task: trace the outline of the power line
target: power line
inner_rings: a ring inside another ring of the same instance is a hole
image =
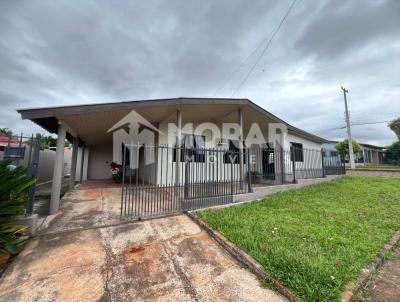
[[[378,124],[388,123],[392,121],[391,120],[388,120],[384,121],[370,122],[356,123],[352,123],[351,126],[369,125]]]
[[[274,38],[279,31],[285,21],[296,3],[297,0],[293,0],[292,4],[290,6],[284,16],[281,20],[278,26],[274,32],[261,53],[258,57],[253,65],[248,72],[245,77],[235,90],[233,92],[231,96],[232,97],[238,92],[247,80],[267,50],[271,44]]]
[[[234,76],[245,64],[256,52],[267,40],[269,36],[268,34],[262,41],[245,59],[241,61],[239,65],[234,69],[228,77],[227,79],[220,83],[220,84],[217,88],[213,93],[213,96],[229,83],[230,81]]]
[[[361,122],[351,123],[350,126],[355,126],[368,125],[379,124],[383,124],[391,122],[393,119],[389,120],[382,121],[366,122]],[[346,128],[346,126],[337,126],[337,127],[325,129],[324,129],[320,132],[326,132],[336,130],[341,130]]]
[[[392,78],[388,78],[374,82],[367,84],[359,86],[357,86],[353,87],[357,89],[359,88],[363,88],[371,86],[378,84],[384,83],[390,81],[392,81],[398,79],[398,77],[390,77]],[[388,75],[393,75],[400,74],[400,72],[395,72]]]

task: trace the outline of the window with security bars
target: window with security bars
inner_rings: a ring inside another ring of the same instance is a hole
[[[302,162],[304,161],[303,149],[303,145],[301,143],[297,143],[291,142],[290,153],[290,155],[291,161]],[[293,157],[294,155],[294,159]]]
[[[181,150],[180,159],[181,162],[205,162],[205,136],[184,134],[182,144],[180,150]],[[173,154],[173,162],[176,162],[177,154],[177,149],[175,146]]]
[[[239,141],[237,141],[229,140],[229,145],[228,150],[224,155],[224,159],[223,159],[225,164],[239,164],[240,162],[240,156]],[[246,150],[244,147],[243,152],[243,164],[246,164]]]

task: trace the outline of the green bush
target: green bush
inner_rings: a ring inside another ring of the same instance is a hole
[[[386,162],[388,163],[400,165],[400,142],[396,142],[391,145],[387,147],[386,152]]]
[[[9,160],[1,160],[0,163],[0,255],[18,253],[22,247],[25,240],[26,231],[24,227],[13,223],[14,216],[24,213],[27,202],[27,190],[36,181],[33,177],[27,176],[26,168],[22,167],[17,167],[13,169],[10,167],[11,161]]]

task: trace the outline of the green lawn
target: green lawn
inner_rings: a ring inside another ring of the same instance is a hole
[[[400,179],[395,179],[366,176],[348,176],[334,181],[315,185],[297,190],[274,194],[261,201],[220,209],[197,211],[196,215],[202,219],[262,264],[270,274],[306,301],[339,301],[340,293],[348,282],[356,280],[361,270],[375,255],[400,226]]]
[[[364,166],[357,166],[356,169],[359,170],[365,170],[363,169],[372,170],[393,170],[400,171],[400,166],[396,165],[366,165]]]

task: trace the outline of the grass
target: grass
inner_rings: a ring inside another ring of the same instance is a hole
[[[341,292],[348,283],[356,280],[362,268],[367,264],[400,227],[400,179],[354,175],[345,177],[328,183],[323,183],[296,190],[274,194],[263,200],[227,208],[198,211],[195,214],[257,260],[271,275],[289,288],[305,301],[339,301]]]
[[[357,166],[356,169],[359,170],[393,170],[400,171],[400,166],[396,165],[367,165],[363,166]]]

